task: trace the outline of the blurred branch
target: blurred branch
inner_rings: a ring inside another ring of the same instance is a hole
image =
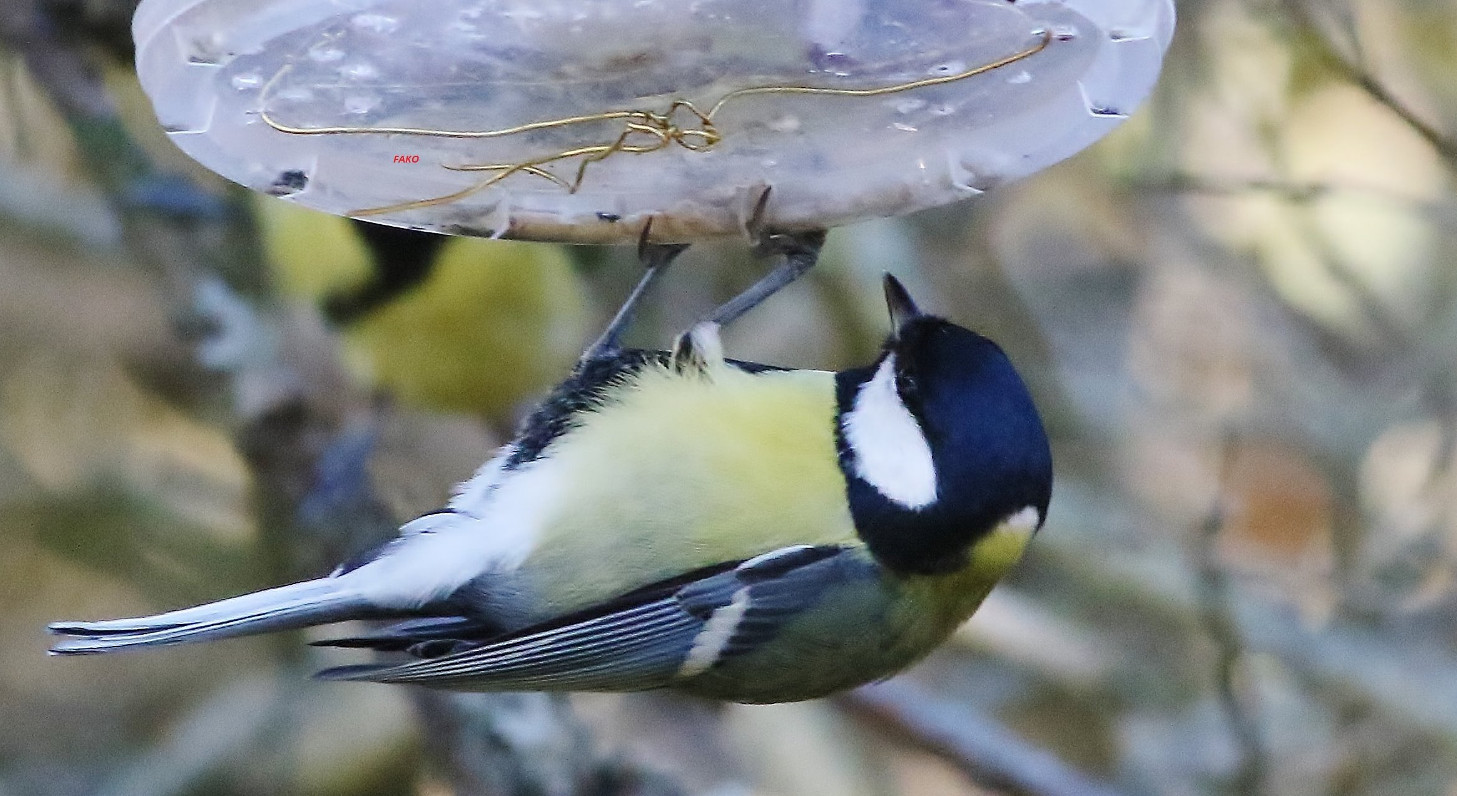
[[[1331,488],[1334,506],[1331,531],[1336,564],[1337,610],[1345,614],[1374,613],[1356,605],[1361,587],[1356,576],[1368,536],[1362,469],[1368,451],[1399,416],[1415,417],[1422,389],[1451,379],[1453,346],[1457,344],[1457,309],[1450,291],[1433,291],[1425,324],[1411,321],[1371,289],[1371,281],[1352,271],[1332,249],[1326,236],[1308,219],[1297,219],[1297,230],[1307,238],[1311,250],[1360,311],[1370,328],[1358,335],[1323,321],[1291,301],[1289,294],[1272,283],[1269,269],[1254,267],[1255,260],[1248,252],[1232,250],[1197,228],[1167,219],[1162,228],[1179,238],[1207,269],[1238,277],[1255,313],[1260,343],[1256,356],[1255,387],[1261,398],[1240,422],[1241,433],[1283,440],[1299,448],[1318,463]],[[1242,182],[1177,176],[1162,183],[1172,189],[1213,185],[1212,195],[1238,196]],[[1435,215],[1453,205],[1404,200]],[[1314,186],[1293,184],[1300,198],[1318,198]],[[1371,195],[1399,201],[1388,192],[1370,191]],[[1278,188],[1283,184],[1255,182],[1252,186]]]
[[[1281,5],[1295,26],[1308,30],[1311,35],[1297,39],[1311,48],[1311,53],[1337,75],[1360,88],[1374,100],[1395,115],[1426,141],[1445,162],[1450,170],[1457,172],[1457,141],[1423,119],[1373,75],[1362,62],[1362,47],[1355,23],[1348,10],[1338,22],[1344,29],[1349,39],[1350,54],[1342,53],[1333,40],[1323,32],[1323,28],[1308,0],[1280,0]],[[1319,6],[1327,13],[1332,13],[1331,7],[1342,5],[1323,2]]]
[[[1160,193],[1199,194],[1223,197],[1241,197],[1256,193],[1270,194],[1293,203],[1305,204],[1339,191],[1362,189],[1325,183],[1302,183],[1276,179],[1230,179],[1185,173],[1172,173],[1157,179],[1137,179],[1130,182],[1130,187],[1135,190]]]
[[[861,688],[840,698],[842,704],[953,764],[979,785],[1025,796],[1114,796],[1122,792],[1072,768],[1047,751],[1021,740],[1007,727],[962,705],[936,699],[903,677]]]
[[[1333,282],[1341,286],[1359,309],[1384,351],[1402,351],[1413,347],[1414,340],[1399,316],[1383,301],[1369,281],[1353,269],[1314,219],[1307,214],[1295,221],[1298,230],[1309,243],[1310,248]]]
[[[1129,185],[1133,190],[1156,194],[1196,195],[1220,198],[1237,199],[1256,194],[1270,195],[1296,205],[1308,205],[1323,199],[1344,194],[1355,194],[1380,200],[1408,210],[1446,230],[1457,231],[1457,210],[1451,201],[1430,201],[1399,193],[1381,186],[1330,182],[1300,182],[1277,178],[1227,178],[1214,175],[1174,172],[1155,177],[1130,180]]]
[[[686,791],[665,777],[642,770],[615,759],[598,759],[594,754],[592,740],[584,726],[572,714],[565,695],[538,693],[456,694],[416,688],[415,701],[422,721],[432,741],[429,753],[450,773],[456,796],[508,796],[512,794],[579,794],[583,796],[680,796]]]
[[[266,731],[277,728],[281,695],[275,677],[254,675],[231,683],[193,705],[185,716],[172,727],[162,742],[150,750],[134,757],[113,777],[94,791],[95,796],[170,796],[192,792],[202,778],[240,755],[247,746],[261,741]]]
[[[0,41],[22,55],[29,71],[69,120],[94,120],[114,117],[115,109],[108,94],[89,63],[70,47],[58,45],[56,27],[36,0],[19,0],[0,6]]]
[[[1242,637],[1244,649],[1271,654],[1305,680],[1322,684],[1355,702],[1365,704],[1398,723],[1444,739],[1457,746],[1457,716],[1449,707],[1457,703],[1457,658],[1446,639],[1423,635],[1403,638],[1339,618],[1318,629],[1310,629],[1293,608],[1275,604],[1245,590],[1228,591],[1229,617]],[[1166,562],[1126,554],[1111,559],[1103,548],[1094,549],[1053,536],[1039,540],[1038,565],[1050,570],[1045,574],[1080,594],[1090,604],[1121,605],[1120,610],[1135,616],[1158,616],[1170,621],[1198,625],[1202,614],[1193,580]]]
[[[134,59],[134,46],[131,34],[131,19],[140,0],[40,0],[42,9],[60,34],[99,48],[115,59],[129,63]]]
[[[1232,593],[1228,576],[1219,559],[1217,544],[1227,513],[1227,491],[1234,459],[1235,441],[1232,434],[1226,434],[1220,445],[1219,490],[1196,538],[1195,562],[1198,572],[1198,597],[1205,631],[1217,647],[1216,689],[1240,754],[1240,764],[1229,778],[1228,792],[1238,794],[1263,793],[1269,762],[1258,719],[1246,704],[1247,696],[1241,693],[1239,677],[1244,657],[1240,632],[1232,613]]]
[[[59,237],[72,240],[87,248],[106,249],[120,245],[120,229],[108,203],[101,197],[91,192],[75,189],[50,175],[17,164],[0,161],[0,218],[7,224],[18,223],[41,239],[54,242]]]

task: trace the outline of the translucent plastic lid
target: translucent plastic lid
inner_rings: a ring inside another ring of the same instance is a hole
[[[832,226],[868,217],[899,214],[964,198],[1068,157],[1123,120],[1150,91],[1174,25],[1170,0],[268,0],[142,0],[134,19],[139,77],[172,141],[205,166],[248,187],[328,212],[455,234],[585,242],[630,241],[652,216],[654,239],[682,241],[738,233],[762,190],[772,185],[767,222],[788,229]]]

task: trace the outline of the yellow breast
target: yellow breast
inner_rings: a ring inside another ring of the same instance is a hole
[[[542,594],[562,595],[548,610],[570,610],[620,594],[623,584],[645,584],[718,562],[747,558],[787,544],[858,543],[845,499],[845,482],[837,464],[834,434],[835,402],[833,373],[813,371],[767,372],[753,375],[719,364],[705,373],[680,374],[662,367],[648,367],[612,392],[604,408],[584,416],[580,425],[547,451],[568,490],[555,498],[540,541],[524,565],[539,575]]]

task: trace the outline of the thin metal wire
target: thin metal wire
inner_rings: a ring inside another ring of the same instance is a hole
[[[750,96],[781,94],[856,97],[874,97],[953,83],[1002,68],[1034,56],[1046,49],[1055,38],[1049,28],[1032,32],[1038,42],[1020,51],[960,72],[886,86],[860,89],[803,86],[755,86],[737,89],[722,96],[705,113],[689,100],[673,100],[665,113],[648,110],[618,110],[552,119],[486,131],[456,131],[427,128],[346,126],[298,127],[279,122],[268,110],[268,101],[276,84],[293,68],[287,64],[261,90],[259,116],[270,128],[290,135],[395,135],[473,139],[499,138],[543,130],[619,120],[626,121],[623,130],[609,143],[580,146],[514,163],[497,164],[442,165],[452,171],[495,172],[492,176],[456,192],[425,199],[351,211],[349,215],[359,217],[388,214],[452,203],[488,189],[515,174],[521,173],[549,180],[572,194],[579,190],[590,166],[618,154],[643,154],[659,151],[676,144],[690,151],[707,151],[723,140],[714,118],[728,103]],[[568,180],[544,167],[552,163],[579,158],[573,179]],[[687,114],[687,120],[680,122],[678,117]]]

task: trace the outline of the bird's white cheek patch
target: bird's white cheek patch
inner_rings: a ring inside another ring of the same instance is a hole
[[[1036,507],[1028,506],[1009,516],[1003,523],[1008,529],[1028,533],[1037,529],[1041,522],[1041,517]]]
[[[935,502],[937,497],[936,474],[930,449],[919,424],[900,399],[895,386],[894,355],[886,358],[869,381],[864,384],[855,399],[853,409],[842,418],[842,429],[849,446],[854,453],[855,473],[887,498],[906,508],[921,509]]]

